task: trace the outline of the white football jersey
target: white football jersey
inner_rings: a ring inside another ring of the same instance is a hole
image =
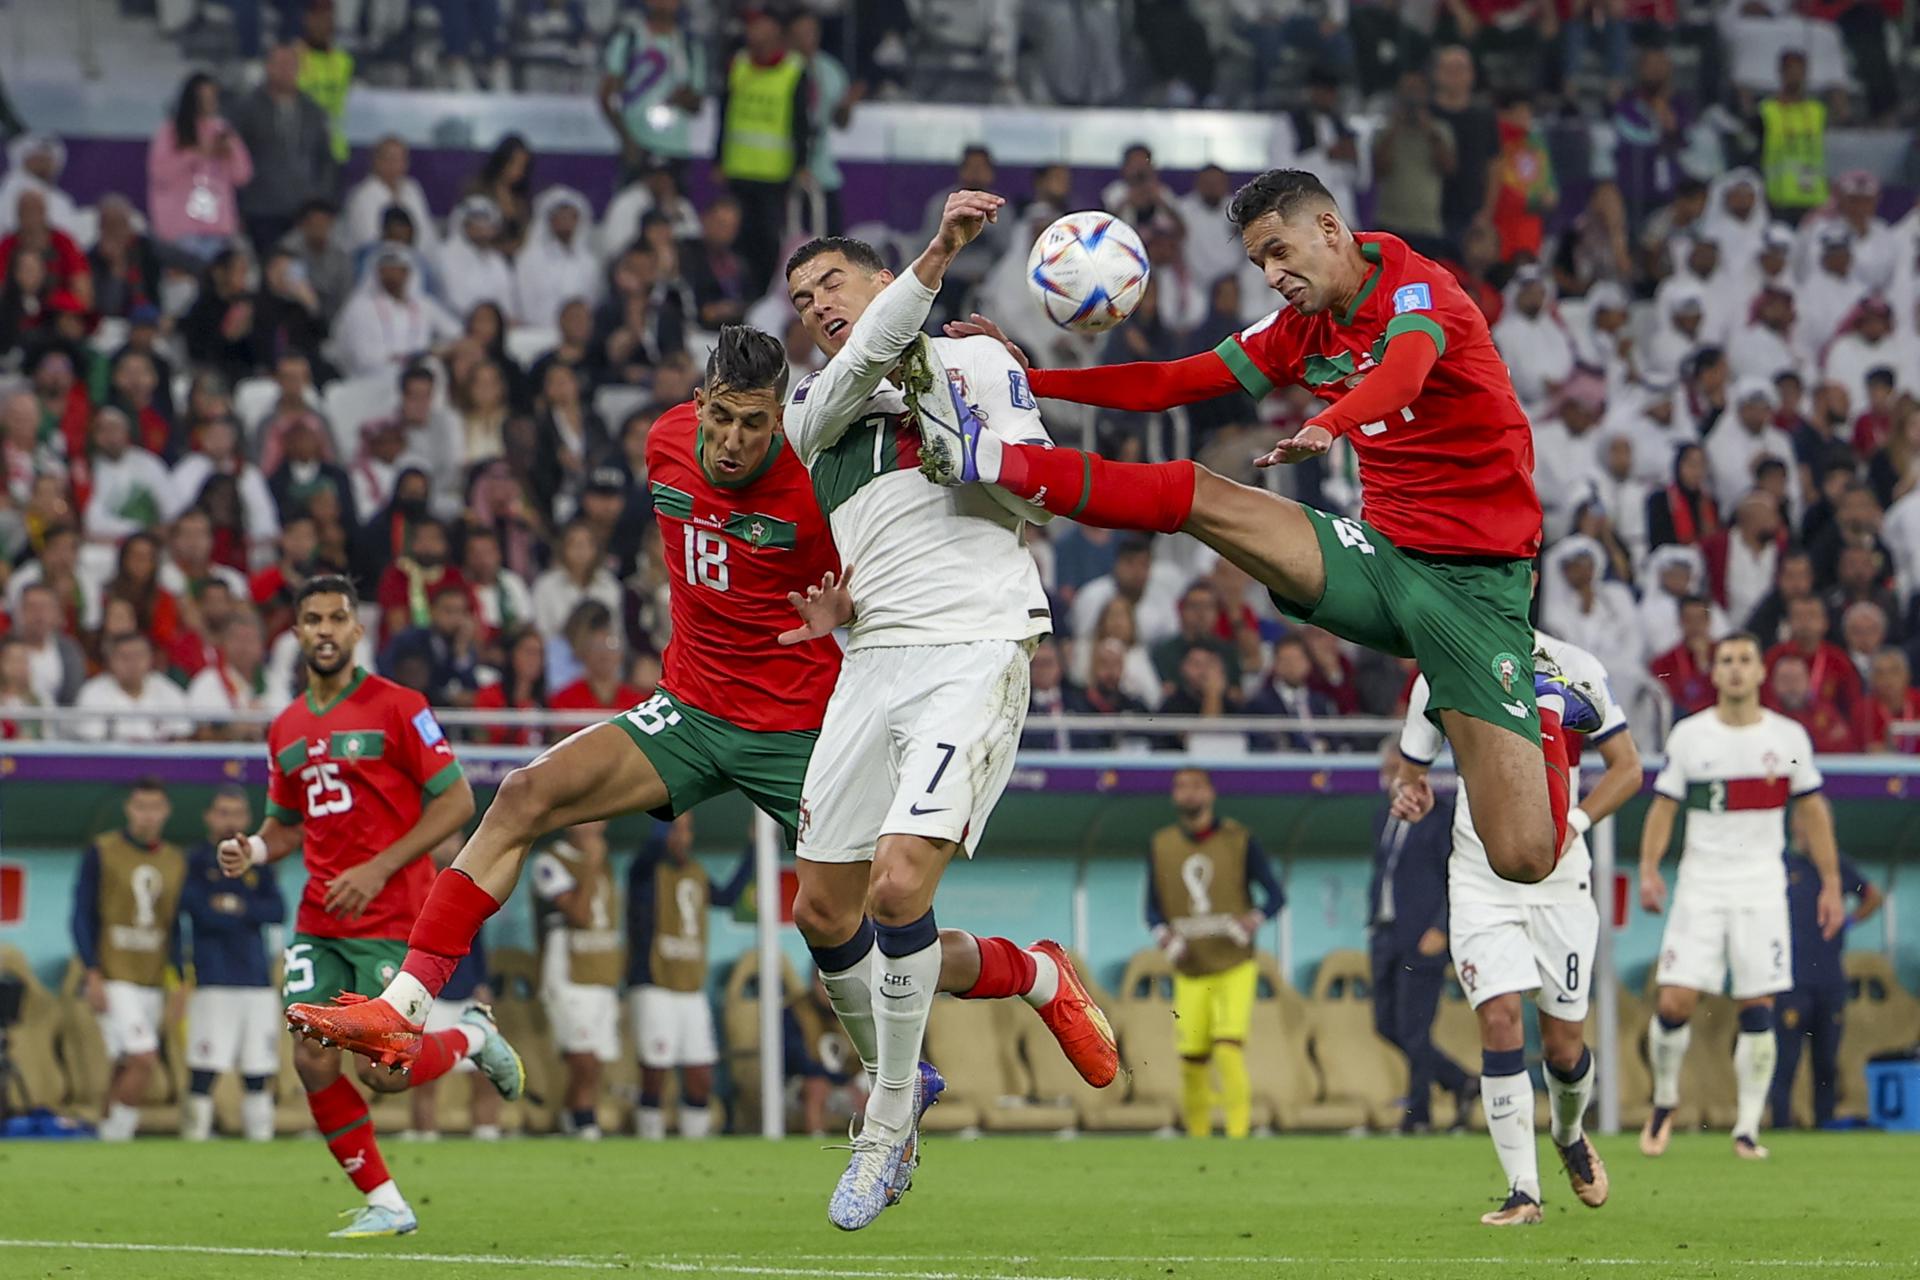
[[[843,562],[853,566],[853,615],[848,648],[945,644],[998,639],[1021,641],[1052,632],[1049,604],[1022,534],[1025,521],[1048,519],[1044,512],[985,485],[940,487],[919,474],[919,435],[903,393],[887,378],[925,322],[935,294],[906,270],[873,300],[838,355],[791,390],[785,412],[785,433],[809,470]],[[1048,439],[1024,372],[999,343],[985,337],[932,340],[935,356],[989,429],[1006,441],[1040,442]]]
[[[1819,791],[1823,784],[1809,736],[1799,723],[1766,709],[1755,724],[1737,727],[1726,723],[1712,707],[1675,723],[1668,737],[1665,764],[1655,780],[1655,792],[1677,802],[1685,811],[1685,831],[1676,892],[1736,904],[1782,900],[1786,892],[1785,847],[1785,810],[1791,800]]]
[[[1464,781],[1456,792],[1452,850],[1448,867],[1449,900],[1505,905],[1540,905],[1588,896],[1591,891],[1591,856],[1584,836],[1577,841],[1545,880],[1528,884],[1506,880],[1494,873],[1472,819]],[[1590,746],[1627,729],[1626,714],[1613,699],[1603,664],[1583,648],[1535,630],[1535,646],[1544,650],[1566,676],[1592,690],[1602,714],[1602,725],[1585,740]],[[1425,676],[1420,677],[1413,688],[1399,746],[1403,755],[1415,763],[1432,764],[1446,740],[1426,714],[1430,693]],[[1570,769],[1569,792],[1576,802],[1579,794],[1579,768]]]

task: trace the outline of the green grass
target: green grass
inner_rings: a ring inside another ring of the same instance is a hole
[[[1723,1136],[1681,1137],[1661,1161],[1643,1160],[1628,1137],[1601,1143],[1613,1175],[1612,1203],[1592,1212],[1572,1201],[1546,1142],[1541,1143],[1548,1218],[1542,1227],[1497,1232],[1476,1223],[1501,1186],[1492,1150],[1482,1135],[1415,1139],[1282,1138],[1233,1144],[1135,1139],[930,1141],[914,1192],[864,1233],[844,1236],[825,1223],[825,1201],[844,1157],[806,1141],[717,1140],[701,1145],[531,1140],[484,1146],[453,1140],[430,1146],[387,1143],[388,1160],[423,1221],[419,1234],[395,1240],[330,1242],[335,1212],[358,1201],[316,1140],[195,1147],[160,1139],[114,1148],[92,1143],[0,1143],[0,1276],[74,1278],[285,1277],[330,1271],[410,1280],[585,1275],[884,1278],[902,1280],[1340,1277],[1446,1280],[1474,1277],[1920,1277],[1919,1137],[1851,1134],[1779,1136],[1768,1165],[1735,1161]],[[125,1251],[125,1243],[237,1252]]]

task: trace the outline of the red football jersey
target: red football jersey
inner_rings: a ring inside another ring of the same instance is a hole
[[[1447,268],[1413,252],[1399,237],[1357,232],[1362,253],[1377,264],[1349,313],[1304,315],[1286,307],[1220,344],[1215,350],[1256,400],[1276,386],[1300,384],[1328,403],[1340,401],[1380,361],[1389,342],[1409,332],[1426,333],[1441,351],[1420,392],[1396,421],[1368,423],[1347,434],[1359,461],[1364,518],[1402,549],[1444,556],[1532,557],[1541,545],[1542,511],[1534,489],[1531,428],[1483,315]]]
[[[328,882],[342,871],[369,860],[400,839],[418,822],[425,798],[436,796],[461,779],[462,771],[441,728],[421,694],[360,670],[342,695],[322,707],[309,691],[276,717],[269,732],[268,814],[287,824],[300,824],[308,877],[296,919],[296,931],[322,937],[407,938],[435,875],[429,858],[417,858],[395,874],[357,920],[341,919],[322,908]]]
[[[662,414],[648,435],[645,456],[670,581],[672,638],[663,657],[663,687],[676,698],[747,730],[765,732],[819,729],[839,671],[842,650],[831,636],[794,646],[780,646],[776,636],[798,624],[786,595],[801,592],[841,565],[825,518],[821,513],[808,472],[782,436],[776,435],[764,465],[739,484],[719,485],[707,474],[700,455],[698,415],[690,402]]]

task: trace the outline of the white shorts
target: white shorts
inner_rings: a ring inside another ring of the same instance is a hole
[[[423,1031],[430,1033],[450,1029],[456,1026],[466,1011],[476,1006],[479,1002],[473,999],[459,1000],[436,999],[431,1006],[423,1024]],[[477,1070],[470,1056],[463,1056],[452,1069],[456,1073],[471,1073]]]
[[[816,862],[841,863],[869,861],[882,834],[905,834],[961,843],[970,857],[1011,774],[1029,700],[1029,650],[1021,641],[989,640],[934,646],[902,646],[857,650],[847,655],[806,774],[800,810],[798,857]]]
[[[718,1056],[712,1008],[704,992],[683,992],[650,985],[634,989],[629,997],[640,1064],[649,1069],[708,1066],[716,1063]]]
[[[1763,902],[1703,901],[1677,891],[1671,901],[1656,977],[1658,985],[1688,988],[1719,995],[1731,969],[1731,996],[1736,999],[1751,999],[1792,989],[1791,923],[1785,895]]]
[[[162,989],[120,980],[104,980],[107,1009],[98,1019],[108,1057],[114,1061],[128,1056],[157,1052],[160,1046],[161,1025],[164,1017],[165,994]]]
[[[556,1049],[563,1054],[591,1054],[603,1063],[611,1063],[619,1059],[618,993],[612,987],[575,984],[549,984],[542,993],[552,1030]]]
[[[1463,991],[1474,1009],[1497,995],[1536,990],[1536,1004],[1543,1014],[1568,1022],[1583,1022],[1588,1012],[1590,978],[1599,929],[1598,909],[1590,897],[1583,896],[1560,902],[1531,905],[1511,905],[1464,901],[1450,906],[1449,947]]]
[[[280,996],[274,988],[234,987],[206,987],[194,989],[188,1001],[186,1064],[190,1071],[222,1072],[237,1069],[243,1077],[273,1077],[279,1073],[281,1036],[285,1025]]]

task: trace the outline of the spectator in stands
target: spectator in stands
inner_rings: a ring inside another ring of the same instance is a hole
[[[154,240],[134,224],[132,202],[115,193],[100,200],[100,232],[85,257],[94,277],[94,311],[131,320],[141,308],[159,306],[159,254],[154,247]]]
[[[556,690],[549,705],[555,710],[613,712],[631,709],[648,695],[622,678],[622,660],[626,649],[620,637],[621,615],[599,599],[583,599],[572,609],[559,635],[547,634],[548,684]]]
[[[519,311],[513,266],[497,246],[503,224],[499,209],[486,196],[474,195],[464,198],[449,218],[449,233],[440,251],[440,269],[445,281],[447,305],[455,315],[466,316],[482,301],[509,310]]]
[[[314,99],[301,91],[301,50],[296,44],[282,44],[268,52],[263,81],[234,105],[232,123],[254,164],[254,180],[240,193],[239,205],[249,239],[262,257],[293,225],[301,209],[311,200],[336,196],[337,163],[327,114]],[[346,158],[343,146],[337,159]]]
[[[66,149],[60,139],[51,135],[22,133],[7,145],[8,163],[4,179],[0,179],[0,237],[16,230],[16,209],[20,197],[27,192],[37,193],[43,199],[46,218],[50,224],[70,237],[77,237],[81,230],[77,204],[58,184],[66,163]]]
[[[1165,714],[1217,717],[1229,714],[1236,710],[1240,701],[1240,691],[1228,678],[1225,660],[1217,650],[1196,643],[1187,648],[1179,666],[1176,679],[1159,709]]]
[[[1494,326],[1494,338],[1512,372],[1517,393],[1531,414],[1540,416],[1574,369],[1573,343],[1552,304],[1547,273],[1539,264],[1528,262],[1516,268],[1504,292],[1504,304],[1498,324]]]
[[[20,194],[16,202],[14,230],[0,240],[0,276],[7,276],[14,254],[29,252],[37,255],[44,267],[49,296],[65,293],[78,301],[82,312],[93,310],[94,293],[90,266],[86,255],[74,240],[51,221],[46,197],[37,190],[28,189]]]
[[[1257,838],[1239,821],[1216,817],[1214,785],[1204,769],[1175,770],[1171,797],[1178,821],[1155,832],[1149,842],[1145,917],[1155,943],[1174,965],[1174,1014],[1180,1030],[1178,1049],[1183,1061],[1182,1113],[1188,1137],[1209,1137],[1214,1099],[1212,1076],[1218,1071],[1227,1138],[1245,1138],[1250,1128],[1251,1089],[1245,1062],[1245,1045],[1257,980],[1254,941],[1259,931],[1286,903],[1284,890]]]
[[[149,144],[147,214],[156,239],[196,262],[208,262],[227,246],[239,229],[236,192],[253,181],[252,161],[244,142],[218,112],[218,87],[212,76],[196,72],[184,82],[172,118],[159,126]]]
[[[682,0],[646,0],[641,14],[627,14],[611,35],[603,56],[597,103],[620,144],[624,183],[634,183],[655,166],[665,167],[684,188],[693,151],[691,133],[693,120],[706,100],[709,60],[682,26]],[[822,107],[830,111],[834,102],[826,101]]]
[[[1230,685],[1238,685],[1240,678],[1238,653],[1233,644],[1222,637],[1222,606],[1220,598],[1210,582],[1200,581],[1191,584],[1180,599],[1178,630],[1152,648],[1152,659],[1166,694],[1171,694],[1179,682],[1181,670],[1189,650],[1196,647],[1207,649],[1219,657]]]
[[[1796,307],[1792,290],[1786,282],[1763,286],[1750,302],[1750,320],[1735,330],[1729,353],[1733,373],[1743,384],[1752,380],[1774,380],[1783,370],[1804,375],[1807,369],[1798,341]]]
[[[1914,491],[1920,478],[1920,442],[1920,401],[1898,404],[1896,426],[1881,449],[1871,458],[1868,469],[1869,483],[1878,501],[1887,511],[1887,524],[1893,524],[1893,509]],[[1920,553],[1920,537],[1913,541],[1913,553]],[[1889,534],[1889,542],[1898,542],[1897,536]]]
[[[1161,698],[1161,683],[1146,648],[1138,640],[1134,603],[1123,597],[1111,597],[1093,620],[1091,632],[1077,632],[1070,668],[1070,678],[1083,685],[1092,686],[1091,660],[1096,649],[1110,640],[1119,646],[1122,656],[1122,674],[1118,683],[1126,695],[1149,709],[1157,707]]]
[[[1895,282],[1904,253],[1911,253],[1906,241],[1877,214],[1882,192],[1879,178],[1870,170],[1856,169],[1840,174],[1833,182],[1834,198],[1828,205],[1814,212],[1803,224],[1795,258],[1804,264],[1809,243],[1817,241],[1827,228],[1842,228],[1849,234],[1853,263],[1852,275],[1856,282],[1871,292],[1885,291]]]
[[[105,585],[81,561],[80,531],[70,523],[51,525],[42,536],[39,556],[9,575],[7,586],[11,612],[20,612],[27,589],[42,584],[52,592],[62,614],[55,628],[74,638],[93,633],[100,627]]]
[[[1759,378],[1740,382],[1730,400],[1733,413],[1722,418],[1719,427],[1708,434],[1706,447],[1712,488],[1724,511],[1729,511],[1733,503],[1756,485],[1756,468],[1763,459],[1772,458],[1791,468],[1796,456],[1791,438],[1772,423],[1779,402],[1770,382]],[[1786,473],[1790,500],[1796,511],[1803,505],[1796,471]]]
[[[1635,684],[1645,656],[1634,597],[1626,584],[1604,578],[1608,557],[1603,547],[1592,538],[1576,534],[1560,540],[1545,553],[1540,570],[1540,628],[1561,637],[1607,637],[1606,652],[1601,655],[1610,673],[1622,684]]]
[[[1085,584],[1075,596],[1071,612],[1071,631],[1076,637],[1093,633],[1109,602],[1118,597],[1132,605],[1139,643],[1154,643],[1175,631],[1180,588],[1170,583],[1171,574],[1156,574],[1152,546],[1147,536],[1129,535],[1122,538],[1115,552],[1111,572]]]
[[[1735,508],[1732,525],[1703,539],[1701,547],[1706,562],[1711,594],[1726,610],[1729,618],[1749,618],[1767,595],[1790,541],[1781,515],[1778,501],[1758,489],[1748,492]]]
[[[180,431],[167,407],[158,399],[159,375],[152,358],[143,352],[129,349],[113,359],[108,376],[111,406],[121,411],[129,419],[136,444],[162,459],[179,458],[184,450],[184,432]]]
[[[595,315],[593,345],[589,361],[597,376],[616,383],[646,385],[653,369],[666,354],[685,350],[684,323],[678,296],[661,285],[656,251],[644,242],[636,242],[618,255],[611,273],[613,288]]]
[[[1793,600],[1812,597],[1816,586],[1812,559],[1804,550],[1794,549],[1779,557],[1772,590],[1763,599],[1746,621],[1745,628],[1755,634],[1764,646],[1770,647],[1787,637],[1787,618]]]
[[[788,48],[780,20],[767,10],[749,10],[744,17],[744,46],[731,58],[719,107],[716,165],[741,210],[740,252],[746,263],[752,297],[765,287],[776,269],[790,183],[809,163],[808,145],[812,129],[803,57]]]
[[[1020,750],[1063,751],[1068,749],[1068,734],[1059,722],[1068,709],[1061,656],[1058,647],[1051,638],[1044,638],[1033,652],[1030,664],[1029,703],[1026,725],[1020,737]]]
[[[1537,261],[1543,251],[1545,219],[1557,209],[1559,194],[1551,157],[1533,114],[1531,100],[1518,91],[1507,91],[1496,100],[1500,147],[1490,171],[1486,211],[1499,237],[1501,261],[1512,262],[1524,255]]]
[[[31,714],[54,704],[36,691],[29,646],[16,634],[11,632],[0,638],[0,740],[39,739],[47,736],[47,726]]]
[[[1870,486],[1856,479],[1847,483],[1835,505],[1833,521],[1811,536],[1808,549],[1813,558],[1816,578],[1822,584],[1834,583],[1839,579],[1842,553],[1847,547],[1864,547],[1874,552],[1877,572],[1894,563],[1892,553],[1881,538],[1883,514]]]
[[[1067,684],[1065,691],[1065,709],[1073,715],[1145,715],[1150,708],[1126,690],[1127,666],[1131,651],[1122,640],[1110,636],[1084,642],[1082,646],[1089,654],[1087,662],[1088,676],[1083,684]],[[1116,734],[1074,733],[1071,746],[1077,750],[1113,750],[1123,740]],[[1125,608],[1117,602],[1114,607]]]
[[[1870,679],[1873,659],[1889,642],[1890,613],[1879,604],[1862,600],[1849,605],[1841,616],[1840,640],[1864,687]]]
[[[1435,1084],[1456,1097],[1458,1122],[1463,1123],[1479,1082],[1433,1043],[1431,1032],[1448,965],[1448,909],[1446,869],[1451,842],[1453,800],[1441,795],[1425,818],[1410,824],[1390,816],[1384,805],[1375,825],[1372,870],[1367,894],[1374,1028],[1408,1059],[1409,1085],[1401,1132],[1421,1133],[1431,1129],[1431,1091]],[[1386,741],[1382,784],[1391,792],[1397,771],[1397,739]]]
[[[212,524],[205,511],[199,508],[190,508],[179,514],[168,533],[166,553],[158,569],[158,584],[178,600],[198,600],[202,589],[210,582],[219,581],[237,602],[251,598],[245,574],[215,560]]]
[[[1682,641],[1683,625],[1681,610],[1687,600],[1703,596],[1708,588],[1704,557],[1697,548],[1671,545],[1656,551],[1648,558],[1645,575],[1646,586],[1638,609],[1638,625],[1643,640],[1649,653],[1663,653]],[[1719,637],[1735,629],[1726,614],[1710,602],[1708,636]]]
[[[410,175],[410,148],[398,136],[388,135],[378,141],[373,150],[368,174],[348,192],[343,208],[343,222],[337,231],[346,248],[355,251],[381,240],[382,220],[387,209],[397,206],[407,211],[416,227],[422,230],[423,239],[430,235],[432,216],[424,191],[417,179]]]
[[[1452,136],[1456,162],[1442,185],[1442,216],[1449,242],[1462,246],[1469,227],[1481,219],[1487,201],[1489,169],[1499,151],[1500,140],[1494,113],[1476,99],[1474,59],[1467,49],[1457,44],[1437,48],[1432,59],[1433,110],[1436,120],[1447,127]]]
[[[238,488],[250,537],[269,544],[279,533],[278,508],[267,477],[242,454],[239,428],[231,418],[220,418],[206,424],[199,434],[199,448],[181,458],[171,473],[171,494],[164,514],[173,518],[201,503],[209,482],[216,476],[230,477]]]
[[[1311,687],[1315,670],[1306,642],[1299,633],[1289,633],[1275,642],[1271,666],[1255,692],[1248,697],[1242,709],[1249,715],[1296,718],[1309,720],[1337,716],[1338,710],[1330,698]],[[1250,747],[1257,752],[1286,751],[1321,753],[1330,749],[1327,738],[1299,730],[1278,734],[1257,734],[1250,737]]]
[[[99,717],[75,722],[72,734],[83,741],[147,743],[190,738],[195,730],[183,692],[171,680],[153,669],[153,645],[146,635],[136,630],[110,636],[104,641],[107,670],[83,683],[74,702],[75,708]],[[129,716],[121,714],[130,711],[156,714]]]
[[[1789,657],[1797,657],[1805,668],[1811,697],[1820,703],[1832,706],[1844,717],[1852,710],[1861,692],[1860,676],[1845,650],[1828,639],[1829,620],[1826,608],[1817,596],[1794,599],[1788,607],[1788,637],[1767,650],[1766,657],[1770,675],[1778,662]]]
[[[507,378],[501,366],[488,359],[473,365],[464,378],[455,383],[450,400],[460,419],[461,448],[459,452],[463,467],[471,468],[501,457],[506,452],[505,433],[511,410]]]
[[[830,129],[845,129],[850,125],[853,108],[866,97],[866,82],[854,82],[840,60],[822,48],[821,16],[803,8],[788,20],[787,35],[790,48],[805,61],[810,132],[807,165],[798,182],[803,192],[819,201],[818,218],[810,215],[809,226],[816,234],[840,234],[844,221],[840,195],[845,180],[835,157]]]
[[[1717,696],[1711,681],[1712,656],[1715,639],[1724,632],[1716,631],[1714,624],[1715,604],[1704,596],[1694,595],[1682,600],[1678,612],[1680,639],[1678,644],[1653,658],[1649,664],[1649,671],[1665,690],[1672,704],[1675,720],[1713,706]]]
[[[561,635],[580,603],[588,599],[603,604],[617,620],[622,608],[621,585],[603,561],[605,551],[589,526],[577,519],[561,530],[553,565],[532,583],[533,620],[550,642]],[[620,638],[617,622],[614,637]]]
[[[1372,139],[1371,156],[1375,182],[1375,222],[1381,229],[1403,237],[1418,252],[1434,258],[1449,258],[1443,210],[1446,181],[1458,165],[1451,128],[1433,112],[1427,75],[1416,66],[1403,69],[1384,123]]]
[[[267,251],[261,275],[262,286],[254,302],[252,346],[262,364],[295,354],[319,371],[323,380],[331,381],[335,374],[321,352],[328,335],[328,325],[317,291],[313,288],[297,255],[281,247]]]
[[[735,248],[742,231],[742,210],[738,200],[723,196],[709,203],[700,213],[701,236],[698,241],[683,242],[679,250],[683,269],[694,296],[699,328],[713,329],[740,321],[763,285],[751,266]]]
[[[185,851],[185,874],[179,900],[180,914],[191,926],[190,960],[195,978],[187,1009],[187,1065],[190,1075],[182,1122],[182,1138],[205,1142],[213,1133],[215,1077],[223,1071],[238,1070],[244,1086],[241,1104],[242,1131],[248,1141],[267,1142],[274,1137],[275,1087],[280,1068],[281,1004],[269,965],[264,930],[284,923],[287,910],[271,867],[262,865],[231,879],[219,867],[215,851],[220,842],[253,830],[250,801],[244,787],[228,783],[216,789],[203,816],[207,839]]]
[[[1179,222],[1179,210],[1176,197],[1160,178],[1151,149],[1144,142],[1128,145],[1122,154],[1119,176],[1102,189],[1102,206],[1137,227],[1147,226],[1165,216]],[[967,174],[966,162],[968,157],[963,155],[962,178]],[[979,152],[991,163],[991,157],[980,147]]]
[[[1888,562],[1874,546],[1865,544],[1849,544],[1841,549],[1835,585],[1826,593],[1825,604],[1839,629],[1834,638],[1844,640],[1856,655],[1856,663],[1864,678],[1868,659],[1889,638],[1896,642],[1901,641],[1899,598],[1888,586]],[[1870,609],[1878,616],[1879,633],[1872,643],[1854,644],[1848,613],[1859,606]]]
[[[603,272],[592,250],[592,216],[584,196],[570,187],[558,186],[543,191],[535,204],[531,231],[515,262],[516,294],[521,322],[535,326],[556,325],[562,306],[578,297],[593,306],[603,291]]]
[[[281,439],[283,446],[280,463],[267,480],[279,521],[283,524],[312,513],[316,495],[331,492],[342,522],[350,530],[358,526],[357,512],[353,504],[353,482],[345,470],[324,456],[322,429],[314,415],[302,410],[288,421]]]
[[[1920,690],[1913,689],[1909,657],[1900,648],[1888,646],[1873,656],[1866,691],[1855,707],[1854,728],[1861,750],[1873,753],[1892,752],[1920,754],[1920,735],[1912,732],[1894,733],[1892,726],[1897,721],[1920,721]]]
[[[432,602],[444,585],[467,591],[467,584],[457,568],[450,563],[449,539],[445,525],[428,515],[409,522],[404,535],[404,551],[387,565],[376,586],[375,597],[381,616],[379,635],[383,646],[404,631],[432,624]]]
[[[617,466],[605,462],[588,470],[584,478],[577,518],[588,526],[603,549],[603,554],[615,576],[624,578],[634,571],[645,534],[652,527],[650,499],[640,489],[631,490],[624,472]]]
[[[472,705],[477,710],[543,710],[548,707],[545,643],[537,629],[523,622],[505,627],[500,647],[505,656],[498,681],[481,687],[474,695]],[[552,735],[542,728],[493,724],[477,732],[477,740],[494,745],[544,746]],[[492,537],[468,535],[469,565],[474,545]]]
[[[492,528],[467,524],[463,530],[461,572],[474,596],[479,622],[488,637],[498,636],[530,623],[533,615],[531,593],[524,579],[505,566],[499,536]]]
[[[119,600],[132,606],[135,626],[149,637],[162,654],[167,653],[179,635],[183,621],[180,601],[160,583],[160,546],[156,534],[139,531],[128,535],[118,547],[116,576],[106,584],[103,604]],[[110,635],[115,629],[111,617],[103,622],[103,630]]]
[[[1536,415],[1534,426],[1534,478],[1545,509],[1545,529],[1548,542],[1563,536],[1572,528],[1574,512],[1594,494],[1600,469],[1599,426],[1605,407],[1605,383],[1595,374],[1575,371],[1570,361],[1564,378],[1550,395],[1554,416]],[[1501,326],[1511,323],[1518,310],[1509,307]]]
[[[501,138],[468,185],[466,194],[486,195],[501,210],[503,229],[500,244],[502,251],[511,253],[517,250],[528,229],[532,215],[532,153],[523,136],[513,132]],[[447,0],[457,4],[460,0]]]
[[[353,265],[351,256],[338,240],[339,222],[336,206],[324,198],[314,198],[297,210],[293,226],[279,241],[278,247],[293,256],[317,300],[319,316],[323,326],[329,326],[350,294],[353,284]]]
[[[63,629],[60,601],[53,587],[41,580],[22,585],[11,607],[12,626],[7,638],[16,642],[26,654],[29,687],[38,705],[71,705],[86,676],[85,656],[74,636]]]
[[[1787,652],[1771,662],[1769,678],[1763,697],[1769,708],[1795,721],[1805,728],[1817,753],[1849,753],[1860,749],[1847,708],[1825,695],[1816,687],[1809,663],[1798,652]]]
[[[1893,372],[1899,360],[1903,343],[1895,336],[1892,309],[1884,297],[1873,293],[1861,299],[1823,352],[1821,367],[1823,378],[1846,389],[1849,404],[1867,412],[1877,407],[1885,415],[1893,383]],[[1886,397],[1876,407],[1869,393],[1869,376],[1883,369],[1887,374]],[[1878,447],[1878,441],[1856,429],[1853,435],[1856,454],[1864,460]],[[1883,422],[1883,431],[1892,424]]]
[[[100,1137],[121,1143],[135,1136],[165,1030],[179,1020],[185,988],[177,987],[170,998],[165,991],[166,971],[183,965],[179,909],[187,867],[182,851],[162,838],[171,808],[164,785],[151,778],[135,782],[124,800],[122,829],[100,834],[82,855],[74,888],[71,927],[76,955],[84,970],[83,997],[98,1018],[111,1070]]]
[[[262,362],[254,343],[257,301],[252,280],[252,269],[244,252],[229,246],[216,252],[206,268],[193,306],[181,319],[179,328],[193,363],[219,373],[230,384],[250,376]]]
[[[360,428],[360,445],[350,469],[356,510],[373,511],[385,506],[390,499],[394,484],[403,469],[420,469],[430,467],[424,459],[406,452],[408,441],[406,429],[397,417],[369,419]]]
[[[344,122],[354,71],[354,57],[335,43],[335,17],[333,0],[308,0],[301,15],[298,38],[298,89],[321,108],[331,126],[332,153],[335,163],[345,164],[349,154]]]
[[[1281,117],[1290,124],[1293,160],[1299,166],[1318,174],[1341,210],[1356,209],[1360,165],[1358,136],[1352,122],[1341,109],[1342,76],[1336,67],[1317,63],[1308,70],[1305,101]]]
[[[349,377],[392,372],[460,334],[460,325],[422,288],[414,252],[402,246],[384,243],[374,254],[371,270],[342,310],[335,327],[339,364]]]
[[[43,353],[51,353],[40,342],[52,325],[50,303],[54,289],[48,277],[45,260],[38,252],[23,250],[13,255],[4,276],[0,276],[0,356],[10,359],[17,354],[38,347]]]
[[[1186,229],[1185,258],[1196,280],[1210,288],[1224,277],[1236,276],[1243,267],[1243,256],[1225,216],[1234,187],[1231,178],[1219,164],[1208,164],[1196,172],[1190,193],[1174,198],[1174,208]],[[1070,172],[1063,166],[1054,166],[1035,174],[1035,201],[1054,216],[1071,210],[1063,206],[1071,203]],[[1043,175],[1063,184],[1058,203],[1041,193]]]
[[[428,674],[422,691],[432,705],[439,707],[469,707],[480,682],[480,655],[471,594],[464,581],[444,576],[430,591],[428,624],[400,631],[388,642],[381,660],[382,669],[390,673],[398,669],[409,657],[424,659]]]
[[[89,540],[111,544],[136,531],[153,528],[161,522],[172,491],[171,479],[161,458],[132,443],[132,425],[126,415],[116,408],[102,407],[93,414],[89,460],[91,487],[83,519]]]
[[[1856,275],[1852,233],[1843,225],[1827,224],[1813,237],[1818,251],[1813,270],[1805,272],[1796,284],[1796,302],[1799,319],[1798,335],[1804,351],[1816,357],[1833,341],[1871,290]]]
[[[290,698],[290,692],[269,680],[265,665],[266,643],[259,616],[243,605],[233,610],[214,635],[217,646],[216,660],[201,669],[187,685],[185,699],[189,710],[200,724],[200,737],[217,740],[242,741],[259,740],[259,726],[218,721],[217,717],[233,712],[278,712]]]
[[[1853,421],[1851,437],[1855,456],[1869,460],[1879,453],[1893,433],[1894,425],[1896,372],[1891,365],[1880,365],[1871,369],[1865,377],[1865,408]]]

